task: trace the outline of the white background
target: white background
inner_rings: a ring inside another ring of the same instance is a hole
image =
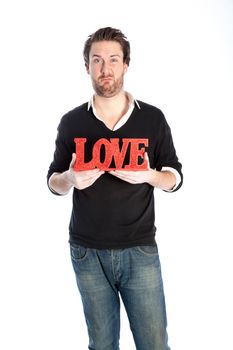
[[[0,77],[1,91],[1,133],[0,138],[1,160],[1,171],[0,314],[1,329],[0,348],[4,350],[22,349],[26,350],[87,349],[87,337],[80,299],[70,261],[68,246],[68,225],[71,207],[71,195],[58,198],[49,193],[46,184],[46,174],[53,155],[57,126],[63,114],[89,99],[92,92],[90,80],[85,71],[82,56],[83,44],[89,34],[101,27],[112,26],[121,29],[131,42],[132,58],[124,87],[136,97],[162,109],[171,127],[178,156],[183,164],[184,184],[181,190],[173,194],[155,191],[157,235],[162,265],[167,305],[170,345],[172,350],[206,350],[233,349],[232,329],[233,319],[232,250],[232,166],[233,68],[233,4],[231,0],[192,0],[116,1],[35,1],[31,0],[13,1],[1,2],[0,15],[1,51]],[[123,308],[121,350],[133,350],[134,346]]]

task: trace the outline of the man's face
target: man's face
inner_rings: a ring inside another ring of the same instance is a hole
[[[86,66],[88,74],[90,74],[92,82],[93,87],[97,95],[104,97],[112,97],[119,93],[123,86],[124,79],[124,75],[127,71],[128,65],[123,62],[123,52],[121,46],[118,42],[112,41],[100,41],[92,44],[89,57],[89,65]]]

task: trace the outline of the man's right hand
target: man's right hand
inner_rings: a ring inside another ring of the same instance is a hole
[[[104,172],[99,169],[95,169],[83,171],[78,171],[74,170],[74,166],[76,159],[76,155],[74,152],[72,155],[72,159],[70,164],[67,176],[71,184],[76,188],[80,190],[82,190],[92,185],[100,176],[104,174]]]
[[[74,170],[74,166],[76,159],[76,155],[77,154],[73,153],[71,162],[68,170],[62,173],[53,173],[49,180],[49,187],[56,193],[64,195],[68,193],[72,187],[82,190],[92,185],[104,172],[98,169],[89,170],[85,171],[78,171]]]

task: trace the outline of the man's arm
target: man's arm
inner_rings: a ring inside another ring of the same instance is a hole
[[[167,191],[170,191],[175,187],[176,183],[176,178],[174,174],[172,172],[168,171],[157,171],[153,169],[149,169],[144,171],[134,171],[114,170],[109,173],[123,180],[132,184],[136,184],[147,183],[154,187]]]
[[[176,185],[176,176],[170,171],[158,171],[153,169],[149,169],[148,172],[149,174],[147,183],[148,182],[151,186],[167,191],[171,191]]]
[[[76,158],[75,152],[72,156],[72,160],[68,170],[61,173],[53,173],[49,179],[49,186],[52,191],[58,194],[64,195],[68,193],[72,187],[74,187],[80,190],[84,189],[92,185],[104,172],[97,169],[90,170],[86,171],[76,171],[73,169]]]
[[[173,172],[166,170],[162,171],[158,171],[151,168],[150,169],[149,159],[147,154],[145,151],[144,160],[148,162],[148,169],[143,171],[132,171],[118,170],[110,171],[109,173],[123,180],[132,184],[136,184],[147,183],[154,187],[161,189],[165,191],[171,191],[176,185],[176,177]]]

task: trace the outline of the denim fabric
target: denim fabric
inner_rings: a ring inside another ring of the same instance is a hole
[[[89,336],[89,350],[119,350],[120,326],[120,295],[124,304],[128,317],[137,350],[168,350],[166,325],[167,326],[165,303],[159,256],[157,246],[143,246],[124,249],[110,250],[99,250],[86,248],[72,244],[70,245],[72,262],[76,277],[78,287],[81,295]]]

